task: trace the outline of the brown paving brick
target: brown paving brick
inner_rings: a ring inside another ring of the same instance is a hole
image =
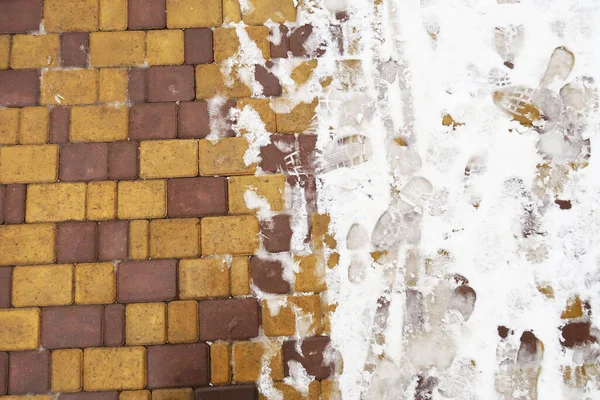
[[[246,298],[244,299],[209,300],[199,301],[200,340],[204,341],[223,340],[241,340],[257,337],[260,325],[258,304],[257,300],[252,298]]]
[[[11,298],[12,276],[12,267],[0,267],[0,308],[8,308],[11,303]],[[1,396],[1,389],[0,394]]]
[[[67,143],[69,138],[70,118],[70,112],[69,107],[53,107],[50,113],[49,140],[50,143],[57,144],[63,144]]]
[[[229,99],[221,103],[214,102],[216,103],[209,104],[209,125],[211,130],[216,132],[219,137],[231,137],[235,136],[235,132],[233,128],[234,120],[230,114],[230,110],[236,108],[237,102],[233,99]]]
[[[131,68],[129,73],[128,86],[128,94],[130,102],[134,104],[144,102],[146,99],[146,69],[138,68]]]
[[[60,37],[60,50],[61,66],[66,67],[88,67],[89,41],[89,34],[85,32],[71,32],[69,33],[62,33]]]
[[[85,392],[71,393],[65,394],[67,393],[61,393],[58,397],[59,400],[119,400],[119,393],[116,391],[107,391],[105,392]]]
[[[186,29],[185,32],[184,44],[185,52],[185,64],[204,64],[213,62],[213,34],[211,28],[200,28],[198,29]]]
[[[130,108],[129,133],[130,138],[135,139],[172,139],[177,137],[177,105],[174,103],[147,103],[145,104],[137,104]]]
[[[282,88],[278,78],[270,71],[266,68],[260,65],[255,65],[255,77],[256,81],[262,85],[263,89],[262,94],[267,97],[274,96],[280,96],[282,92]]]
[[[304,46],[307,40],[312,33],[313,29],[312,25],[306,24],[295,29],[290,35],[289,41],[290,46],[290,50],[293,56],[299,57],[308,56],[309,51]]]
[[[56,246],[56,259],[58,263],[89,262],[94,262],[97,258],[97,224],[93,222],[66,222],[57,225]]]
[[[147,384],[149,388],[190,387],[204,386],[208,385],[209,379],[209,349],[207,344],[203,343],[196,344],[184,344],[157,346],[152,346],[148,347],[147,358]]]
[[[233,386],[214,387],[200,388],[195,390],[195,400],[225,400],[223,399],[232,400],[256,400],[258,397],[256,386],[252,385],[237,385]]]
[[[4,352],[0,352],[0,396],[6,395],[8,384],[8,353]]]
[[[87,305],[85,306],[79,306],[45,307],[42,310],[41,323],[41,346],[47,349],[74,348],[78,348],[100,346],[102,343],[102,305]]]
[[[168,198],[168,217],[199,217],[209,215],[223,215],[227,214],[227,179],[223,177],[201,177],[199,178],[190,178],[170,179],[167,184]]]
[[[287,58],[289,49],[289,29],[285,25],[279,24],[280,40],[278,44],[271,43],[270,48],[271,58]]]
[[[0,185],[0,223],[1,225],[4,221],[5,209],[5,196],[6,188],[4,185]]]
[[[178,137],[183,138],[205,138],[210,132],[210,122],[207,102],[203,101],[198,101],[194,102],[180,102],[178,109]]]
[[[26,33],[32,31],[38,31],[42,18],[42,0],[4,0],[0,2],[0,33]]]
[[[60,158],[59,176],[61,181],[68,182],[94,181],[101,180],[106,180],[108,176],[108,143],[76,143],[74,144],[67,144],[62,146],[60,152]]]
[[[176,261],[172,260],[153,260],[151,261],[133,261],[120,263],[117,268],[117,297],[118,301],[123,303],[138,302],[163,301],[173,300],[176,296],[177,273],[176,268]]]
[[[38,70],[6,70],[0,72],[0,106],[27,106],[36,105],[39,99],[40,81]]]
[[[98,226],[98,235],[99,239],[98,250],[98,261],[122,260],[127,258],[128,250],[129,222],[127,221],[107,221],[105,222],[100,222]]]
[[[320,336],[303,339],[301,346],[301,355],[296,350],[296,340],[290,340],[283,343],[284,367],[285,376],[289,376],[289,367],[288,362],[292,360],[296,361],[302,364],[308,374],[314,376],[319,380],[328,378],[333,372],[333,364],[324,365],[324,352],[330,341],[328,336]]]
[[[149,102],[188,101],[194,99],[195,94],[194,85],[194,67],[190,65],[182,66],[158,66],[150,67],[147,71],[147,97]]]
[[[261,221],[261,234],[263,238],[263,245],[266,250],[272,253],[284,252],[290,250],[290,245],[292,234],[290,216],[282,214],[274,216],[271,221]]]
[[[108,150],[108,177],[113,180],[126,180],[135,179],[138,175],[138,142],[134,141],[122,141],[118,142],[110,142]]]
[[[9,354],[9,367],[8,390],[9,394],[46,393],[50,387],[49,377],[50,351],[41,351],[13,352]]]
[[[128,19],[128,28],[132,30],[141,29],[157,29],[164,28],[166,24],[166,9],[165,0],[129,0]]]
[[[104,319],[103,323],[104,337],[104,346],[120,346],[124,344],[125,332],[125,307],[121,304],[112,304],[106,306],[104,309]]]
[[[260,290],[268,293],[285,294],[289,293],[291,289],[290,283],[283,278],[283,264],[279,261],[271,261],[259,258],[260,257],[251,257],[251,276],[253,284],[257,286]]]

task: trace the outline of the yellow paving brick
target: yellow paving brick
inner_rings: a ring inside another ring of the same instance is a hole
[[[49,32],[58,32],[79,31],[90,32],[98,29],[98,0],[44,0],[44,29]]]
[[[197,299],[221,297],[229,297],[230,292],[229,271],[227,263],[224,259],[216,258],[206,259],[182,260],[179,263],[179,290],[181,299]]]
[[[330,379],[325,379],[321,381],[321,400],[337,400],[342,399],[342,395],[339,389],[337,384],[334,380]]]
[[[235,342],[232,347],[233,382],[238,383],[248,383],[255,382],[259,379],[265,354],[269,357],[269,366],[271,369],[271,377],[274,381],[283,379],[283,365],[281,349],[280,345],[274,343],[254,342]]]
[[[327,295],[327,291],[322,294],[323,320],[323,332],[328,335],[331,333],[331,317],[337,308],[338,304],[334,302],[330,302]]]
[[[152,259],[169,258],[187,258],[198,257],[200,254],[200,226],[199,219],[195,218],[188,218],[186,219],[166,219],[152,220],[150,223],[150,255]]]
[[[187,301],[175,301],[168,303],[168,343],[195,343],[198,339],[198,305],[196,301],[189,300]]]
[[[36,224],[34,225],[8,225],[0,226],[0,266],[11,265],[18,265],[42,263],[50,263],[54,262],[55,256],[55,251],[54,247],[55,243],[56,227],[54,224]]]
[[[252,175],[256,170],[256,164],[245,165],[244,156],[249,147],[249,143],[245,137],[234,137],[232,138],[223,138],[213,144],[209,140],[205,139],[200,140],[199,149],[199,153],[200,159],[199,168],[201,176],[228,175]]]
[[[210,350],[211,383],[214,385],[222,385],[229,384],[231,380],[231,375],[230,354],[231,352],[229,343],[222,342],[211,343]]]
[[[194,139],[185,140],[179,139],[174,140],[162,140],[142,141],[140,144],[140,177],[145,179],[152,178],[181,177],[192,177],[198,175],[198,141]]]
[[[214,49],[214,58],[215,62],[221,62],[237,54],[240,49],[240,42],[236,28],[216,28],[213,33]],[[256,45],[262,53],[264,59],[270,59],[270,43],[267,39],[269,35],[269,28],[265,26],[250,26],[245,29],[248,36]]]
[[[319,293],[327,289],[325,277],[326,266],[323,257],[315,254],[312,254],[307,256],[297,257],[295,261],[299,264],[298,272],[295,272],[294,291],[299,292],[310,292]]]
[[[17,144],[18,141],[20,121],[20,109],[16,108],[5,108],[0,110],[0,145],[4,145]]]
[[[7,351],[30,350],[37,349],[39,345],[40,321],[40,312],[39,308],[19,309],[0,309],[0,351]]]
[[[58,145],[23,145],[11,147],[0,147],[0,184],[24,183],[53,182],[57,180],[58,174]]]
[[[128,0],[99,0],[99,28],[103,31],[115,31],[127,29],[128,21]]]
[[[301,85],[307,82],[311,77],[313,72],[318,65],[318,60],[314,59],[312,60],[308,60],[303,62],[294,68],[290,76],[291,78],[296,84]]]
[[[223,0],[223,23],[234,22],[241,22],[241,11],[240,7],[239,0]]]
[[[245,197],[247,192],[252,192],[268,202],[272,211],[282,211],[285,207],[285,194],[286,176],[279,174],[271,175],[230,177],[228,183],[229,210],[230,214],[239,214],[256,212],[257,208],[249,209],[246,204]]]
[[[149,65],[176,65],[183,64],[184,60],[184,35],[183,30],[153,30],[147,31],[146,38],[146,43],[147,61]]]
[[[129,236],[129,258],[136,260],[143,260],[149,258],[149,221],[145,220],[130,221]]]
[[[276,116],[277,122],[277,132],[282,133],[301,133],[307,130],[314,124],[315,110],[319,100],[315,98],[311,103],[300,103],[290,110],[287,99],[280,98],[275,100],[275,108],[277,112]]]
[[[123,102],[127,101],[128,77],[127,69],[123,68],[102,68],[99,72],[99,102]]]
[[[253,216],[228,216],[224,217],[209,217],[201,219],[202,243],[202,251],[204,256],[218,254],[245,255],[252,255],[258,248],[258,236],[260,229],[258,219]]]
[[[149,400],[151,399],[151,395],[149,390],[138,390],[136,391],[124,391],[120,393],[120,395],[119,400]]]
[[[145,31],[122,31],[120,32],[94,32],[90,34],[90,62],[91,66],[110,67],[140,65],[144,64],[145,60]]]
[[[296,15],[295,0],[255,0],[251,3],[254,6],[242,13],[243,22],[249,25],[261,25],[270,19],[274,22],[281,23],[288,21],[292,22],[296,20]]]
[[[335,249],[337,247],[337,243],[335,239],[329,234],[329,227],[330,219],[329,215],[325,214],[321,214],[313,213],[312,218],[312,232],[313,250],[322,250],[326,246],[331,249]]]
[[[271,313],[272,309],[277,309],[280,299],[270,299],[262,301],[262,325],[266,336],[293,336],[297,334],[303,337],[318,335],[322,333],[322,311],[320,298],[319,294],[311,296],[293,296],[287,297],[287,306],[280,306],[276,314]]]
[[[248,99],[239,99],[237,102],[237,108],[241,110],[248,106],[258,113],[260,118],[265,125],[265,129],[269,132],[273,133],[276,132],[276,115],[270,105],[270,99]]]
[[[290,385],[286,384],[283,382],[274,382],[273,384],[276,390],[280,392],[285,400],[320,400],[320,382],[315,380],[315,381],[310,382],[308,389],[308,393],[304,394]],[[267,397],[262,394],[259,394],[258,400],[267,400]]]
[[[152,391],[152,400],[193,400],[194,396],[193,388],[183,388],[181,389],[158,389]]]
[[[67,69],[63,70],[42,70],[40,101],[43,104],[62,105],[91,104],[97,101],[97,88],[98,72],[94,69]]]
[[[10,35],[0,35],[0,70],[8,69],[10,58],[10,49],[11,39]]]
[[[167,335],[166,320],[167,309],[165,303],[136,303],[126,305],[126,345],[139,345],[162,344],[166,342]]]
[[[70,135],[71,142],[103,142],[123,140],[127,139],[128,127],[128,106],[82,106],[80,107],[72,107],[71,112]]]
[[[64,265],[32,266],[15,267],[13,271],[12,284],[12,304],[16,307],[70,305],[73,301],[73,265],[68,264]]]
[[[146,349],[143,347],[116,347],[112,348],[90,348],[84,350],[84,391],[91,391],[118,390],[133,389],[141,389],[145,387],[146,383]]]
[[[109,304],[115,302],[116,292],[115,267],[112,263],[84,263],[75,265],[75,303],[80,304]]]
[[[225,95],[226,97],[237,98],[249,97],[253,94],[249,87],[244,84],[239,77],[236,69],[234,68],[227,78],[228,84],[226,85],[223,73],[219,64],[198,64],[195,69],[196,83],[196,97],[199,99],[208,99],[213,97],[217,94]]]
[[[232,296],[244,296],[250,294],[249,269],[250,262],[248,257],[233,257],[231,262],[230,269],[231,293]]]
[[[48,139],[49,115],[49,109],[45,107],[26,107],[21,110],[20,129],[19,142],[22,144],[45,144]]]
[[[162,218],[166,216],[167,209],[166,188],[166,181],[162,180],[155,180],[153,181],[122,181],[118,183],[118,215],[119,219],[134,219],[157,218]]]
[[[56,222],[72,220],[82,221],[85,220],[86,183],[56,183],[54,184],[32,184],[28,186],[26,200],[26,223],[49,222]]]
[[[89,182],[87,188],[87,220],[111,220],[116,218],[116,209],[117,183],[113,181],[104,181],[100,182]]]
[[[63,350],[55,350],[52,352],[51,363],[51,390],[54,392],[77,392],[81,390],[82,382],[82,374],[83,352],[81,349],[67,349]]]
[[[4,396],[3,395],[2,400],[54,400],[55,398],[54,396],[48,395],[20,395],[22,396],[16,395],[7,395],[9,396]]]
[[[222,4],[221,0],[166,0],[167,22],[167,28],[188,28],[218,26],[222,24]]]
[[[13,36],[12,41],[11,58],[10,65],[12,69],[33,69],[53,67],[57,67],[59,44],[59,34],[35,35],[18,34]]]

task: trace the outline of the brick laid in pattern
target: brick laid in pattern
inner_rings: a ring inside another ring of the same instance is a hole
[[[70,305],[73,301],[73,267],[70,263],[65,265],[31,266],[21,267],[17,267],[13,270],[12,283],[13,287],[12,298],[12,304],[16,307],[38,306],[61,305]]]
[[[40,83],[39,72],[35,70],[7,70],[5,71],[0,71],[0,106],[8,106],[19,107],[36,105],[39,100],[39,95]]]
[[[12,267],[0,267],[0,308],[8,308],[11,304],[12,275]]]
[[[84,32],[74,32],[70,33],[64,33],[60,35],[60,44],[61,66],[66,67],[87,67],[89,50],[89,34]]]
[[[211,384],[215,385],[221,385],[230,383],[231,379],[230,344],[226,342],[219,342],[211,344],[210,349]]]
[[[229,269],[226,260],[217,258],[205,259],[181,260],[179,264],[179,295],[181,299],[198,299],[209,298],[228,297],[230,293]]]
[[[82,389],[81,388],[83,355],[82,349],[68,349],[64,350],[56,350],[52,352],[51,365],[51,390],[54,392],[76,392]]]
[[[136,178],[138,174],[138,143],[134,141],[119,141],[109,143],[108,158],[108,177],[113,180],[131,180]]]
[[[272,211],[278,212],[283,210],[285,206],[285,188],[286,180],[284,175],[275,175],[254,176],[232,177],[228,179],[229,211],[233,214],[243,214],[255,212],[257,208],[250,209],[246,203],[246,191],[254,192],[259,197],[267,201]]]
[[[105,222],[100,222],[98,228],[98,236],[99,240],[98,247],[98,260],[101,261],[122,260],[127,258],[128,250],[129,222],[125,221],[107,221]]]
[[[168,304],[168,325],[168,341],[173,344],[182,343],[192,343],[198,341],[198,306],[196,301],[190,301],[173,301]]]
[[[169,258],[192,258],[200,255],[200,224],[198,219],[193,218],[187,219],[175,219],[153,220],[150,224],[150,255],[152,259]]]
[[[64,263],[93,262],[97,260],[97,247],[98,239],[97,224],[92,222],[67,222],[58,224],[56,238],[56,262]]]
[[[118,215],[119,219],[161,218],[165,216],[167,211],[166,202],[166,181],[155,180],[153,181],[121,181],[118,185]]]
[[[208,385],[209,379],[209,349],[207,344],[203,343],[196,344],[183,344],[156,346],[152,346],[148,347],[148,358],[147,362],[148,378],[148,387],[152,389],[157,388],[182,387],[195,387]]]
[[[181,65],[184,61],[184,34],[183,30],[175,29],[169,30],[157,30],[147,31],[146,38],[146,47],[147,55],[146,60],[149,65]]]
[[[292,360],[299,362],[305,368],[307,373],[314,376],[319,380],[328,378],[333,372],[333,365],[324,363],[324,354],[326,349],[330,342],[329,337],[322,336],[303,339],[301,346],[300,344],[301,353],[297,352],[295,339],[284,342],[283,347],[284,363],[285,375],[289,377],[289,369],[288,362]]]
[[[258,393],[257,388],[253,385],[237,385],[233,386],[201,388],[196,389],[195,392],[196,400],[218,400],[222,399],[235,400],[256,400],[258,397]]]
[[[11,309],[0,309],[0,351],[9,351],[30,350],[37,349],[39,345],[40,327],[40,308],[33,308],[17,309],[13,308]]]
[[[0,148],[0,183],[27,183],[50,182],[56,181],[58,174],[58,146],[54,145],[21,145],[23,146],[5,147]]]
[[[167,28],[191,28],[215,26],[221,25],[222,21],[222,4],[221,0],[166,0],[167,10]]]
[[[147,103],[134,105],[130,110],[129,133],[129,137],[136,140],[151,139],[172,139],[177,137],[177,105],[174,103]]]
[[[89,31],[94,31],[98,29],[98,2],[94,0],[44,0],[44,27],[49,32]]]
[[[14,108],[12,109],[0,109],[0,144],[5,145],[17,144],[18,142],[19,129],[20,113],[20,109]],[[208,113],[207,116],[208,119]]]
[[[117,298],[119,302],[124,303],[158,301],[168,301],[173,299],[177,296],[176,289],[177,282],[176,263],[174,260],[153,260],[151,261],[132,261],[120,263],[117,268]]]
[[[38,0],[23,0],[19,1],[6,1],[0,2],[0,33],[25,33],[33,31],[38,31],[42,18],[42,3]]]
[[[117,30],[123,30],[127,29],[127,16],[128,0],[100,0],[99,26],[100,30],[106,31]]]
[[[202,233],[201,240],[202,255],[232,254],[233,255],[251,255],[258,249],[259,243],[258,239],[259,229],[259,224],[258,219],[254,216],[228,216],[224,217],[209,217],[201,219],[201,229]]]
[[[257,286],[262,291],[269,293],[284,294],[288,294],[291,288],[290,283],[284,278],[283,273],[284,269],[281,261],[274,260],[272,261],[267,260],[256,257],[251,257],[251,275],[253,284]]]
[[[84,390],[89,391],[140,389],[144,388],[146,381],[146,349],[143,347],[122,347],[120,348],[107,348],[85,349],[84,354]],[[127,374],[123,374],[123,365],[127,366]]]
[[[117,346],[121,346],[124,344],[125,314],[125,307],[121,304],[111,304],[104,307],[103,328],[104,339],[103,344],[110,347]]]
[[[24,222],[25,218],[25,208],[26,190],[26,186],[21,184],[16,184],[12,185],[7,185],[5,191],[4,220],[5,224],[20,224]]]
[[[166,325],[167,309],[165,303],[136,303],[132,304],[128,304],[126,308],[126,344],[131,345],[140,345],[163,344],[167,341],[167,329]]]
[[[102,181],[100,182],[91,182],[87,185],[86,206],[87,220],[108,220],[116,218],[116,205],[117,183],[113,181]]]
[[[87,305],[85,306],[51,307],[43,307],[41,321],[41,346],[47,349],[74,348],[94,347],[102,345],[102,306],[98,305]]]
[[[0,352],[0,397],[6,394],[8,386],[8,353],[4,352]]]
[[[66,144],[69,138],[70,120],[70,111],[68,107],[60,107],[56,106],[52,108],[50,115],[49,138],[49,142],[55,144]]]
[[[41,96],[40,100],[41,104],[60,105],[93,104],[97,99],[97,88],[98,72],[94,69],[70,69],[66,70],[43,70],[41,80]]]
[[[280,214],[273,217],[271,221],[261,221],[261,235],[263,238],[263,245],[266,250],[272,253],[286,252],[290,250],[290,244],[292,236],[291,221],[289,215]]]
[[[204,64],[213,62],[213,34],[211,29],[207,28],[201,28],[197,29],[186,29],[185,32],[184,42],[185,54],[185,64]]]
[[[192,177],[198,175],[198,141],[192,139],[186,140],[166,140],[144,141],[140,143],[140,177],[144,179],[178,177]]]
[[[210,132],[210,123],[207,102],[203,101],[197,101],[193,102],[180,102],[178,109],[178,137],[183,138],[205,138]]]
[[[204,300],[199,302],[200,340],[204,341],[223,340],[243,340],[252,338],[257,336],[260,324],[259,317],[259,313],[257,300],[252,298],[244,299]]]
[[[215,215],[223,215],[227,214],[227,179],[223,177],[202,177],[200,178],[190,178],[172,179],[168,180],[167,188],[168,196],[168,215],[173,218],[182,217],[197,217]]]
[[[99,180],[106,180],[108,175],[108,145],[105,143],[78,143],[76,144],[68,144],[61,147],[60,158],[59,176],[61,181],[68,182],[75,182]]]
[[[106,304],[114,302],[116,295],[116,289],[115,268],[112,263],[83,263],[75,265],[75,302],[78,304]]]
[[[72,142],[101,142],[123,140],[127,139],[128,121],[128,107],[124,106],[114,106],[86,106],[72,107],[70,117],[70,128],[69,137]]]
[[[149,102],[189,101],[194,99],[194,66],[154,66],[149,68],[146,73],[147,77],[147,96]]]
[[[9,367],[8,390],[9,394],[46,393],[50,388],[50,351],[42,350],[44,351],[13,352],[9,354]]]
[[[10,225],[0,226],[0,266],[7,265],[19,265],[52,263],[55,259],[55,248],[56,226],[53,224],[36,224],[34,225]]]
[[[12,39],[11,58],[10,64],[12,69],[34,69],[56,67],[58,63],[59,35],[55,34],[48,34],[46,35],[14,35]]]
[[[165,0],[129,0],[128,19],[128,25],[129,29],[160,29],[165,27],[166,23],[166,7]]]

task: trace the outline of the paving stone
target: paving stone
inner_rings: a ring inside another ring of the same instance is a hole
[[[10,65],[12,69],[34,69],[56,67],[58,63],[59,37],[57,34],[36,35],[26,35],[20,34],[12,36],[12,43]]]
[[[196,301],[189,300],[185,301],[173,301],[168,304],[168,309],[167,313],[168,317],[168,340],[170,344],[183,343],[195,343],[198,339],[198,329],[199,325],[198,320],[198,306]]]
[[[120,393],[120,395],[119,399],[122,400],[151,400],[151,394],[149,390],[138,390],[136,391],[124,391]]]
[[[58,400],[119,400],[119,393],[116,391],[106,391],[104,392],[88,392],[70,393],[68,394],[62,393],[58,396]]]
[[[73,303],[73,267],[70,263],[66,265],[35,266],[15,267],[13,271],[12,282],[12,305],[16,307],[63,305],[68,305]]]
[[[19,142],[21,144],[45,144],[48,140],[49,116],[49,109],[45,107],[26,107],[21,109],[21,116]]]
[[[119,302],[124,303],[138,302],[169,301],[174,299],[177,294],[177,269],[175,260],[153,260],[151,261],[132,261],[120,263],[117,268],[117,298]]]
[[[49,135],[49,139],[50,143],[57,144],[63,144],[67,143],[69,138],[70,120],[70,107],[53,107],[50,112]]]
[[[199,178],[190,178],[170,179],[167,184],[168,198],[168,213],[169,217],[198,217],[212,215],[222,215],[227,214],[227,179],[223,177],[201,177]]]
[[[161,218],[165,216],[167,211],[166,202],[166,182],[161,180],[154,180],[152,181],[121,181],[118,185],[118,215],[119,219]]]
[[[11,303],[12,274],[12,267],[0,267],[0,308],[6,308],[10,307]],[[2,392],[0,389],[0,394]]]
[[[98,261],[122,260],[126,259],[128,254],[129,221],[107,221],[105,222],[100,222],[98,226],[98,235],[99,239],[98,250]]]
[[[54,184],[32,184],[28,186],[26,202],[26,223],[45,222],[55,222],[73,220],[77,220],[81,221],[85,219],[86,183],[58,183]]]
[[[58,263],[89,262],[94,262],[97,258],[97,224],[93,222],[67,222],[58,224],[56,238],[56,258]]]
[[[260,65],[255,65],[255,78],[258,83],[263,87],[262,95],[269,97],[276,96],[280,96],[282,93],[282,88],[279,79],[270,71],[266,68]]]
[[[140,29],[161,29],[165,27],[166,23],[166,7],[165,0],[129,0],[128,20],[128,27],[133,30]]]
[[[204,341],[223,340],[244,340],[253,338],[258,335],[260,322],[258,304],[257,300],[253,298],[246,298],[244,299],[206,300],[199,302],[200,340]]]
[[[129,136],[133,139],[172,139],[177,137],[177,105],[174,103],[146,103],[144,104],[137,104],[131,107],[130,111],[129,130]]]
[[[81,349],[68,349],[64,350],[56,350],[52,352],[51,365],[51,390],[54,392],[77,392],[81,390],[82,382],[82,374],[83,352]]]
[[[121,304],[112,304],[104,307],[104,317],[103,321],[104,339],[104,346],[110,346],[110,347],[123,345],[125,341],[125,307]]]
[[[0,110],[0,144],[5,145],[18,144],[18,139],[20,127],[20,109],[14,108],[11,109],[5,108]]]
[[[0,70],[8,69],[10,61],[10,55],[11,35],[0,35]]]
[[[142,65],[145,61],[145,32],[141,31],[121,31],[119,32],[92,32],[90,35],[90,65],[97,67],[108,67],[131,66]]]
[[[44,0],[44,29],[49,32],[63,32],[82,31],[86,32],[98,30],[98,0]]]
[[[26,185],[15,184],[13,185],[7,185],[5,189],[4,216],[4,223],[9,224],[22,224],[25,219],[25,209],[26,189]]]
[[[240,5],[238,0],[223,0],[223,22],[226,24],[232,22],[241,22],[241,12]]]
[[[289,400],[321,400],[320,393],[320,382],[313,379],[308,385],[308,392],[303,392],[299,391],[295,386],[289,385],[283,382],[274,382],[273,385],[274,389],[278,391],[282,395],[284,399]],[[262,394],[259,394],[258,399],[261,400],[268,400],[268,398]]]
[[[203,101],[197,101],[193,102],[180,102],[178,109],[178,137],[183,138],[205,138],[210,132],[210,122],[207,102]]]
[[[0,185],[0,223],[1,225],[4,221],[4,217],[5,211],[4,213],[5,205],[5,194],[6,188],[4,185]]]
[[[101,182],[90,182],[87,186],[86,211],[88,220],[94,220],[98,221],[103,220],[110,220],[116,218],[116,205],[117,183],[113,181],[103,181]]]
[[[144,388],[146,381],[146,348],[133,346],[129,347],[84,349],[84,391],[99,391],[133,389],[140,389]],[[124,373],[123,366],[127,366],[126,373]]]
[[[211,385],[222,385],[230,383],[231,379],[231,367],[230,354],[231,356],[230,344],[226,342],[219,342],[210,344],[210,349]]]
[[[261,221],[261,235],[263,239],[263,245],[266,250],[272,253],[276,253],[289,251],[292,235],[291,222],[291,218],[289,215],[281,214],[273,217],[271,221]]]
[[[159,30],[147,31],[146,38],[146,60],[149,65],[180,65],[184,63],[184,34],[183,30],[171,29],[173,30]]]
[[[88,305],[84,306],[50,307],[44,307],[42,311],[41,322],[41,346],[47,349],[76,348],[91,347],[102,345],[102,306],[98,305]]]
[[[281,294],[288,294],[291,289],[290,283],[283,277],[283,272],[284,270],[281,261],[271,261],[259,258],[260,257],[251,257],[251,275],[253,284],[263,292]]]
[[[38,31],[42,20],[42,0],[5,0],[0,3],[0,33],[26,33],[32,31]]]
[[[306,60],[294,67],[290,76],[293,81],[298,85],[302,85],[309,81],[314,71],[318,65],[318,60],[314,59]]]
[[[213,33],[214,37],[214,58],[215,62],[222,62],[238,53],[240,49],[240,43],[236,28],[215,28]],[[267,38],[269,35],[269,28],[265,26],[249,26],[245,28],[248,38],[253,41],[261,52],[264,59],[270,59],[270,46]]]
[[[101,105],[99,106],[80,106],[71,108],[70,123],[70,133],[69,137],[72,142],[103,142],[123,140],[127,139],[128,121],[128,107],[121,105],[117,106],[111,105]]]
[[[128,86],[128,92],[129,100],[132,104],[141,103],[146,101],[146,69],[142,68],[131,68],[129,73]]]
[[[310,56],[310,50],[305,47],[305,45],[309,37],[312,35],[313,29],[312,25],[307,24],[299,27],[293,30],[290,34],[290,50],[293,56],[298,57]]]
[[[60,50],[61,66],[66,67],[78,67],[83,68],[88,66],[89,46],[89,34],[86,32],[74,32],[70,33],[62,33],[60,36]]]
[[[246,165],[244,161],[244,155],[249,147],[246,137],[235,137],[233,138],[224,138],[213,144],[208,139],[201,139],[199,145],[199,155],[200,157],[199,170],[201,176],[230,175],[253,175],[256,169],[256,164]]]
[[[169,258],[191,258],[200,256],[200,223],[198,219],[194,218],[186,219],[170,219],[154,220],[150,222],[150,255],[152,259]]]
[[[9,353],[9,367],[8,390],[8,394],[47,393],[50,388],[49,376],[50,365],[50,351],[38,351],[16,352]]]
[[[316,98],[310,103],[301,103],[297,105],[287,113],[277,113],[277,131],[280,133],[302,133],[308,130],[314,125],[315,110],[319,100]],[[287,99],[281,98],[275,100],[277,109],[286,107]]]
[[[263,357],[267,351],[273,354],[270,358],[267,365],[270,369],[270,378],[274,380],[284,380],[281,346],[275,342],[271,343],[267,342],[234,342],[232,348],[233,381],[236,383],[253,383],[259,380],[263,366]]]
[[[325,260],[320,255],[312,254],[311,255],[295,257],[295,262],[299,263],[298,272],[295,272],[294,287],[294,291],[299,292],[306,292],[319,293],[324,291],[327,289],[326,280],[326,267]]]
[[[237,385],[233,386],[215,387],[200,388],[195,390],[195,400],[220,400],[224,399],[231,400],[256,400],[258,397],[256,386],[252,385]]]
[[[126,305],[126,345],[140,345],[163,344],[167,341],[167,329],[166,325],[167,309],[165,303],[136,303]]]
[[[269,301],[278,301],[276,300],[266,300],[262,302],[262,307],[261,311],[263,329],[266,336],[291,336],[298,335],[301,337],[311,336],[322,333],[322,313],[321,300],[319,295],[313,295],[311,296],[289,296],[287,299],[287,305],[279,307],[277,314],[272,314],[269,305]],[[301,328],[301,332],[296,332],[296,326]]]
[[[144,260],[149,258],[150,251],[149,250],[149,221],[145,220],[136,220],[130,222],[129,249],[129,258],[133,260]]]
[[[292,360],[300,363],[309,375],[313,375],[317,380],[325,379],[332,375],[334,370],[333,364],[328,365],[324,363],[324,352],[330,341],[328,337],[324,336],[305,338],[300,345],[301,354],[296,351],[296,340],[288,340],[283,343],[284,368],[285,376],[289,376],[289,366],[288,362]]]
[[[83,263],[75,265],[75,302],[78,304],[95,304],[114,303],[116,295],[116,287],[115,268],[112,263]]]
[[[251,25],[258,25],[263,24],[270,19],[274,22],[281,23],[288,21],[293,22],[296,20],[296,2],[292,0],[262,0],[253,2],[253,7],[242,11],[242,19],[244,23]]]
[[[232,81],[230,85],[225,84],[224,76],[221,71],[221,66],[218,64],[200,64],[195,67],[196,81],[196,98],[201,99],[210,99],[219,94],[229,98],[235,98],[250,97],[252,93],[251,89],[241,80],[235,67],[227,77],[228,81]]]
[[[56,228],[54,224],[36,224],[34,225],[8,225],[0,226],[0,266],[11,265],[25,265],[51,263],[55,261],[55,245]]]
[[[148,347],[148,380],[147,384],[148,388],[193,387],[208,385],[209,379],[208,375],[209,371],[209,349],[207,344],[203,343],[196,344],[183,344],[156,346],[152,346]]]
[[[41,104],[60,105],[93,104],[97,99],[97,91],[98,72],[94,69],[68,69],[64,70],[43,70],[41,81],[41,95],[40,100]]]
[[[265,125],[265,129],[269,132],[272,133],[276,132],[276,117],[275,113],[271,107],[269,99],[239,99],[237,102],[237,108],[242,111],[247,106],[258,113],[261,120]]]
[[[99,72],[99,102],[123,102],[127,101],[128,79],[128,70],[125,68],[102,68]]]
[[[182,389],[158,389],[152,391],[152,400],[193,400],[194,396],[193,389],[189,388]]]
[[[236,255],[252,255],[258,248],[258,242],[259,224],[257,218],[253,216],[227,216],[225,217],[206,217],[201,220],[201,246],[203,255],[227,254]]]
[[[198,29],[186,29],[185,32],[184,44],[185,50],[185,64],[205,64],[213,62],[213,31],[209,28],[200,28]]]
[[[179,297],[182,299],[201,299],[206,298],[229,297],[230,293],[229,271],[227,263],[224,259],[216,258],[206,259],[182,260],[179,263]]]
[[[278,29],[280,39],[278,45],[271,42],[270,47],[271,59],[279,58],[287,58],[289,50],[289,30],[284,24],[279,24]],[[273,29],[271,32],[272,37],[278,32]]]
[[[181,139],[177,140],[165,140],[143,141],[140,144],[140,177],[144,179],[159,178],[182,177],[192,177],[198,175],[198,141],[193,139]]]
[[[0,72],[0,106],[19,107],[35,105],[38,103],[40,91],[40,79],[38,70],[6,70]]]
[[[252,192],[269,204],[271,211],[277,212],[282,211],[285,207],[285,189],[286,179],[284,175],[276,174],[271,175],[233,177],[229,177],[228,184],[229,212],[232,214],[244,214],[257,212],[259,207],[253,208],[248,208],[245,200],[247,192]]]
[[[194,66],[183,65],[185,66],[158,66],[150,67],[147,71],[147,97],[149,102],[158,102],[189,101],[194,99]]]
[[[78,143],[62,145],[60,153],[60,159],[59,176],[61,181],[69,182],[106,180],[108,176],[108,143]]]
[[[9,351],[32,350],[37,349],[39,345],[40,319],[40,308],[32,308],[20,309],[12,308],[10,309],[0,309],[0,351]]]
[[[6,394],[8,387],[8,353],[4,352],[0,352],[0,397]]]
[[[233,257],[231,262],[230,269],[231,293],[232,296],[244,296],[250,294],[250,271],[250,262],[248,257],[240,256],[242,257]]]
[[[172,28],[193,28],[214,26],[218,26],[222,24],[222,4],[221,0],[167,0],[166,4],[167,8],[167,27]]]
[[[99,24],[100,30],[107,31],[122,30],[126,30],[128,25],[128,0],[100,0],[99,12],[100,10],[99,19]]]
[[[113,180],[128,180],[135,179],[138,175],[138,143],[135,141],[121,141],[119,142],[113,142],[109,143],[108,156],[108,177]]]

